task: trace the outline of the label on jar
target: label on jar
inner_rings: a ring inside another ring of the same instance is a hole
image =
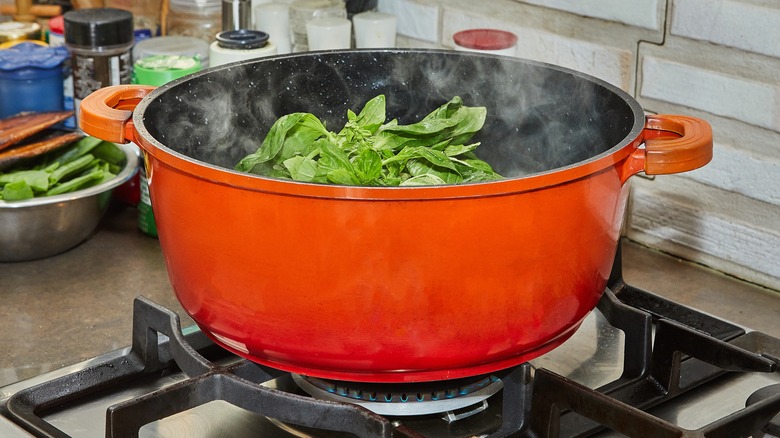
[[[130,51],[112,56],[104,56],[92,55],[88,56],[73,54],[71,64],[72,68],[73,100],[78,119],[81,100],[96,90],[107,86],[125,84],[130,84],[132,76],[132,61],[131,52]]]
[[[63,82],[63,99],[64,97],[63,106],[64,110],[69,111],[74,111],[74,91],[72,74],[70,74],[70,69],[68,69],[68,73]],[[63,126],[72,129],[76,128],[75,115],[67,119],[63,122]]]
[[[149,184],[146,175],[145,168],[141,165],[139,183],[140,193],[140,200],[137,207],[138,209],[138,221],[137,223],[139,230],[148,235],[156,238],[158,235],[156,224],[154,217],[150,199],[149,188]]]
[[[112,85],[129,84],[131,80],[132,74],[131,52],[130,51],[114,56],[85,56],[74,54],[72,58],[72,68],[74,95],[75,99],[81,99],[100,88]]]

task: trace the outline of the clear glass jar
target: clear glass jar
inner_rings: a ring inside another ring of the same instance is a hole
[[[105,7],[117,8],[129,11],[133,14],[134,26],[134,30],[148,29],[152,35],[158,35],[160,28],[161,2],[157,0],[104,0]]]
[[[295,0],[290,6],[289,14],[292,49],[293,52],[301,52],[309,50],[308,40],[306,26],[306,22],[316,18],[347,18],[346,5],[344,0]]]
[[[221,0],[170,0],[167,21],[167,35],[174,35],[194,37],[210,43],[216,40],[216,34],[222,31],[222,5]]]

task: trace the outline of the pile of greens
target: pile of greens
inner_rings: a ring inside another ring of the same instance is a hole
[[[348,109],[346,125],[337,133],[329,131],[317,117],[309,113],[293,113],[279,118],[271,128],[258,150],[242,159],[236,166],[236,170],[272,177],[305,182],[368,186],[404,186],[454,184],[497,180],[503,178],[485,162],[477,158],[473,152],[479,143],[467,144],[473,135],[482,128],[486,115],[485,107],[466,107],[457,96],[431,113],[419,122],[409,125],[399,125],[396,119],[386,123],[384,95],[380,95],[367,102],[359,115]]]
[[[126,160],[125,153],[114,144],[91,137],[86,137],[68,146],[40,157],[32,161],[4,173],[0,172],[0,200],[11,201],[29,199],[34,197],[51,196],[71,192],[93,186],[112,179],[124,167]]]

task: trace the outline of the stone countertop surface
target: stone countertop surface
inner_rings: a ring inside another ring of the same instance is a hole
[[[82,244],[63,254],[42,260],[17,263],[0,263],[0,299],[2,303],[2,316],[0,320],[0,387],[8,384],[128,346],[131,341],[132,304],[135,297],[142,295],[181,314],[183,327],[192,324],[179,305],[168,279],[158,240],[142,234],[136,227],[136,212],[134,208],[114,205],[107,213],[95,234]],[[780,325],[775,321],[780,313],[780,292],[765,289],[726,276],[711,270],[626,241],[623,248],[624,278],[628,283],[749,328],[780,337]]]

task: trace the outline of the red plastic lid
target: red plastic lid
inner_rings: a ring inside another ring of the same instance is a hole
[[[64,34],[64,19],[62,15],[51,18],[48,22],[48,26],[51,32],[57,34]]]
[[[453,36],[454,42],[459,46],[470,49],[477,50],[499,50],[511,48],[515,45],[518,39],[516,35],[510,32],[494,29],[470,29],[457,32]]]

